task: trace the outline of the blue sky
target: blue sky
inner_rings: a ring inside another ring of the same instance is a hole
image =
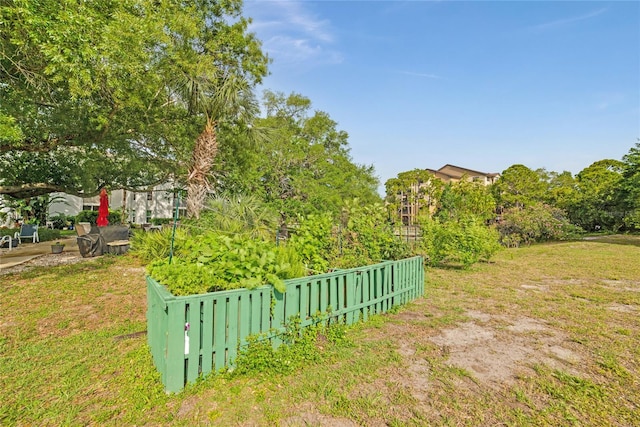
[[[640,2],[554,1],[273,1],[245,0],[245,15],[254,19],[250,30],[256,33],[273,62],[262,88],[287,93],[297,92],[311,99],[314,109],[326,111],[348,135],[354,162],[374,166],[382,184],[400,172],[417,168],[438,168],[448,163],[485,172],[501,172],[515,163],[560,172],[567,170],[575,174],[599,159],[621,159],[640,137]]]

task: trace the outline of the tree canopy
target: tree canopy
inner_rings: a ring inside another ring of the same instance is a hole
[[[521,164],[515,164],[506,169],[497,180],[493,187],[494,196],[499,206],[503,208],[518,207],[524,207],[532,203],[543,199],[545,192],[545,186],[544,182],[541,178],[541,174]]]
[[[143,0],[80,2],[69,0],[9,0],[0,7],[0,134],[0,193],[22,198],[58,191],[85,196],[95,194],[103,187],[136,189],[148,187],[168,179],[186,175],[194,144],[206,121],[205,114],[194,114],[194,103],[197,93],[186,89],[195,82],[218,81],[234,74],[254,85],[265,75],[268,58],[260,51],[260,43],[247,29],[249,21],[241,16],[242,4],[240,0],[217,1],[201,0],[192,2]]]
[[[267,115],[253,123],[267,135],[258,142],[247,140],[246,136],[228,130],[225,134],[219,161],[216,166],[218,188],[224,192],[257,194],[270,206],[279,212],[283,221],[298,215],[327,211],[335,214],[339,213],[344,201],[356,198],[363,204],[380,201],[377,191],[378,180],[375,176],[373,167],[354,163],[349,151],[347,132],[338,129],[338,124],[325,112],[312,110],[311,100],[299,94],[294,93],[287,95],[266,90],[262,106]]]
[[[495,201],[481,188],[474,187],[471,182],[462,181],[456,185],[447,186],[437,196],[437,209],[432,214],[435,219],[442,221],[472,216],[482,220],[490,219],[492,209],[502,214],[498,217],[507,222],[518,222],[518,227],[529,227],[527,233],[536,227],[554,225],[540,234],[538,229],[534,234],[546,240],[550,236],[571,235],[580,229],[588,231],[640,231],[640,143],[636,143],[621,160],[607,159],[596,161],[575,175],[567,171],[559,173],[542,169],[533,170],[523,164],[515,164],[504,170],[497,182],[489,187]],[[424,170],[414,170],[401,173],[386,182],[388,205],[395,211],[410,206],[417,200],[424,202],[424,190],[418,191],[418,184],[429,178],[422,175]],[[503,229],[516,227],[508,224]],[[543,218],[553,218],[552,222]]]

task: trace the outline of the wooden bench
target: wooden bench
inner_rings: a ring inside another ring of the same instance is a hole
[[[129,250],[130,244],[130,240],[118,240],[111,242],[107,243],[107,253],[117,255],[121,255],[125,253]]]

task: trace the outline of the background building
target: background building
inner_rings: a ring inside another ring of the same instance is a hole
[[[178,191],[168,183],[145,192],[133,192],[121,189],[110,192],[109,197],[109,207],[111,211],[119,210],[124,213],[123,221],[138,224],[151,223],[153,219],[173,218],[177,204],[180,218],[186,214],[186,204],[183,197],[178,200]],[[83,198],[63,193],[52,193],[50,197],[58,199],[51,204],[49,211],[49,218],[61,214],[68,216],[74,216],[83,210],[98,210],[99,204],[99,196]]]

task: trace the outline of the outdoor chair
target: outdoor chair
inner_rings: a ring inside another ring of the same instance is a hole
[[[21,244],[23,239],[32,239],[32,243],[38,243],[39,241],[38,229],[38,225],[28,224],[22,224],[19,232],[15,232],[14,238],[17,238]]]
[[[0,237],[0,248],[8,247],[9,251],[10,249],[11,251],[14,246],[17,246],[18,241],[17,243],[16,239],[9,235],[5,235],[5,236]]]

